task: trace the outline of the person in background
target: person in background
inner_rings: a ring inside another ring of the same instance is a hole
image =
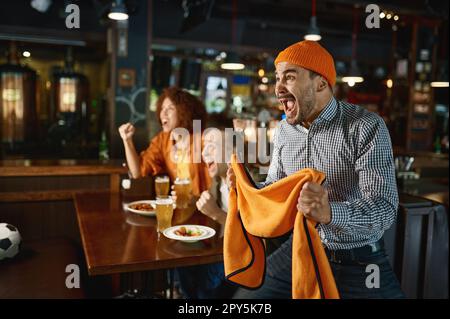
[[[210,189],[202,192],[199,199],[196,202],[197,209],[203,214],[211,218],[221,225],[221,230],[219,235],[223,237],[223,228],[225,224],[228,207],[228,197],[229,193],[226,181],[227,163],[223,160],[227,154],[232,154],[226,151],[226,147],[224,131],[216,129],[206,130],[204,135],[202,156],[203,160],[206,164],[209,174],[212,180],[212,185]],[[230,298],[234,292],[234,287],[225,280],[223,262],[219,263],[196,266],[177,268],[177,275],[180,289],[185,298],[192,299],[203,299]],[[176,197],[176,193],[173,191],[171,196]]]
[[[156,103],[156,114],[162,127],[162,131],[153,138],[148,148],[139,154],[134,147],[133,136],[136,128],[130,123],[123,124],[118,129],[124,145],[127,163],[132,178],[137,178],[150,175],[153,176],[160,174],[168,174],[172,182],[177,178],[177,163],[173,160],[174,138],[172,135],[173,130],[180,127],[188,130],[190,134],[191,145],[193,140],[193,120],[200,120],[203,128],[206,124],[206,118],[207,114],[204,104],[191,94],[177,87],[170,87],[163,90]],[[193,195],[198,196],[210,187],[210,180],[207,169],[204,163],[193,163],[193,160],[189,164],[189,171],[192,187]],[[192,146],[189,150],[193,150]]]
[[[228,210],[228,201],[229,191],[226,182],[227,163],[229,159],[227,160],[220,160],[219,157],[226,158],[227,154],[231,155],[231,151],[226,149],[225,136],[225,132],[222,130],[214,129],[206,132],[203,139],[204,143],[202,154],[202,157],[208,170],[209,175],[212,180],[212,184],[209,190],[203,192],[196,204],[198,210],[220,224],[225,226],[226,214]]]
[[[326,173],[326,182],[322,185],[311,182],[305,183],[299,195],[297,208],[299,213],[318,223],[317,228],[326,252],[341,298],[405,298],[388,260],[383,243],[383,234],[395,220],[399,203],[392,150],[389,133],[383,119],[359,106],[336,100],[333,95],[336,74],[333,58],[329,52],[315,41],[301,41],[290,46],[281,52],[275,60],[276,94],[287,116],[278,126],[274,136],[274,148],[267,178],[263,186],[271,184],[304,168],[312,168]],[[234,298],[292,298],[292,236],[268,257],[264,285],[256,290],[239,289]],[[367,265],[377,266],[379,275],[377,285],[367,285],[370,273],[366,272]],[[227,171],[227,182],[231,188],[235,188],[236,178],[231,167]]]

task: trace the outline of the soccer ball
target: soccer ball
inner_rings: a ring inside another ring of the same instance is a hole
[[[21,242],[21,237],[19,232],[17,228],[9,224],[5,223],[0,223],[0,260],[7,258],[13,258],[19,251],[19,246]]]

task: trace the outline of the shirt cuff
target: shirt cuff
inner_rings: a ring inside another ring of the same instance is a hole
[[[349,208],[346,203],[342,202],[332,202],[330,203],[331,213],[331,219],[330,223],[326,224],[326,226],[331,226],[339,228],[346,228],[349,222]]]

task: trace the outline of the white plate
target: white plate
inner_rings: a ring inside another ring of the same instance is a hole
[[[195,242],[213,237],[216,233],[216,231],[210,227],[198,225],[178,225],[176,226],[170,227],[163,231],[163,233],[167,238],[181,241],[190,243]],[[188,229],[193,229],[201,231],[202,233],[201,235],[197,236],[190,237],[177,235],[175,232],[177,230],[182,226]]]
[[[134,209],[130,207],[131,205],[140,204],[149,204],[154,208],[154,207],[152,203],[156,201],[148,200],[139,200],[141,201],[136,201],[124,204],[124,208],[129,211],[143,216],[154,216],[156,215],[156,211],[153,209],[152,211],[143,211]]]

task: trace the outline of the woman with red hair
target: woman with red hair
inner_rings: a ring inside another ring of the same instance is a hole
[[[156,113],[162,127],[162,131],[153,138],[148,148],[139,154],[136,150],[132,138],[136,128],[130,123],[123,124],[119,128],[119,132],[124,144],[127,163],[132,177],[137,178],[150,175],[154,176],[160,174],[168,174],[173,182],[177,177],[177,163],[174,159],[174,138],[172,135],[175,128],[184,128],[189,132],[190,142],[190,159],[188,167],[192,187],[193,195],[199,196],[201,192],[208,189],[210,182],[206,166],[202,162],[194,164],[192,151],[193,149],[192,144],[194,139],[193,124],[193,120],[200,120],[204,128],[207,115],[204,104],[191,94],[177,87],[170,87],[163,90],[156,104],[157,108]]]

